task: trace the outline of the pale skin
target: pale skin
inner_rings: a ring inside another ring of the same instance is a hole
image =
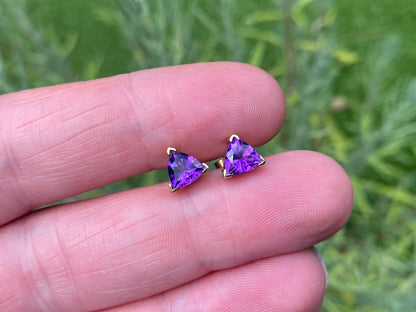
[[[291,151],[266,157],[266,164],[249,173],[225,180],[220,170],[210,171],[186,188],[170,193],[166,183],[135,189],[90,200],[63,205],[32,212],[36,208],[122,179],[167,165],[166,147],[172,146],[205,162],[224,156],[229,136],[234,133],[253,146],[264,144],[275,136],[283,124],[286,109],[283,93],[276,81],[264,71],[248,65],[233,63],[206,63],[148,70],[99,80],[29,90],[0,96],[0,311],[262,311],[318,311],[325,291],[325,274],[320,262],[308,248],[330,237],[346,224],[352,208],[352,188],[348,176],[336,162],[322,154],[306,151]]]

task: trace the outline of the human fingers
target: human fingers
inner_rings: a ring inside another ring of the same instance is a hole
[[[210,172],[191,186],[172,194],[168,192],[165,184],[136,189],[100,198],[39,211],[3,227],[0,233],[0,266],[3,270],[0,275],[0,310],[28,310],[41,307],[45,311],[89,311],[122,304],[150,296],[196,279],[210,272],[240,265],[262,258],[304,249],[331,236],[345,224],[350,214],[352,203],[352,191],[349,179],[340,166],[330,158],[318,153],[303,151],[294,151],[267,157],[265,165],[245,175],[223,180],[219,171]]]
[[[265,311],[294,312],[308,312],[319,311],[325,290],[325,274],[319,261],[309,249],[297,252],[260,260],[238,267],[212,273],[199,279],[166,292],[146,299],[109,309],[101,312],[155,312],[159,311],[186,312],[196,311],[201,312],[228,312],[232,311],[247,312]]]
[[[188,65],[154,69],[102,79],[24,91],[0,96],[0,201],[2,205],[0,212],[0,225],[20,216],[37,207],[150,170],[166,166],[166,148],[171,145],[204,161],[211,160],[221,155],[226,137],[235,132],[255,146],[265,143],[274,136],[282,124],[285,113],[285,104],[281,89],[272,77],[260,69],[244,64],[220,62]]]

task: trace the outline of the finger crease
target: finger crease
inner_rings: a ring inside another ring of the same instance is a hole
[[[198,244],[197,244],[195,239],[193,233],[189,218],[186,214],[184,209],[189,209],[189,206],[191,206],[194,211],[198,211],[197,205],[194,200],[192,195],[188,197],[188,201],[190,205],[184,205],[182,206],[182,210],[186,225],[186,228],[189,235],[188,236],[190,239],[191,244],[192,242],[192,249],[196,259],[198,260],[200,266],[205,272],[205,274],[209,273],[213,271],[213,269],[209,267],[207,263],[205,258],[204,258],[199,250]]]
[[[120,76],[116,78],[123,77],[124,78],[115,80],[117,82],[117,86],[120,91],[125,98],[128,106],[132,114],[128,114],[131,127],[133,129],[137,132],[137,138],[140,142],[139,146],[143,149],[143,153],[140,155],[146,155],[145,159],[141,158],[141,162],[145,164],[146,168],[153,168],[151,165],[151,159],[148,146],[145,143],[144,137],[146,135],[140,122],[140,118],[137,112],[137,108],[135,104],[137,102],[141,103],[140,99],[134,99],[131,95],[131,91],[133,87],[131,80],[131,74],[127,74]],[[140,106],[144,108],[144,105],[140,105]]]
[[[10,179],[0,179],[0,181],[4,181],[8,184],[4,187],[10,189],[14,190],[15,197],[15,201],[19,204],[18,208],[23,210],[28,207],[31,208],[35,208],[34,202],[29,195],[24,186],[20,178],[19,171],[19,166],[10,143],[11,140],[7,140],[5,135],[6,131],[5,127],[0,124],[0,135],[3,135],[0,138],[0,147],[3,146],[5,160],[3,161],[6,168],[6,172],[10,174]],[[3,165],[4,164],[0,164],[0,170]],[[7,120],[7,118],[4,119]]]

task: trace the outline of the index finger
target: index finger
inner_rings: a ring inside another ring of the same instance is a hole
[[[224,154],[224,139],[234,132],[253,145],[263,144],[275,135],[283,123],[285,112],[283,93],[275,80],[262,70],[245,64],[221,62],[188,65],[148,70],[92,81],[75,83],[31,90],[0,96],[0,201],[2,205],[0,212],[0,225],[20,216],[37,207],[153,169],[164,167],[167,161],[165,151],[167,146],[173,146],[179,150],[193,155],[204,162]]]

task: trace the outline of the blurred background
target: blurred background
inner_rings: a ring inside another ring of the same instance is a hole
[[[45,0],[0,0],[0,94],[53,84],[92,79],[148,68],[188,63],[222,60],[245,62],[263,68],[278,80],[286,94],[288,108],[287,119],[280,135],[259,149],[264,156],[292,149],[312,149],[326,154],[337,160],[349,174],[354,184],[355,202],[353,214],[347,226],[332,238],[318,246],[328,267],[330,283],[321,311],[416,311],[416,255],[415,250],[416,228],[416,42],[415,3],[411,0],[256,0],[173,0],[99,0],[67,1]],[[67,200],[83,199],[168,180],[164,170],[136,176]]]

